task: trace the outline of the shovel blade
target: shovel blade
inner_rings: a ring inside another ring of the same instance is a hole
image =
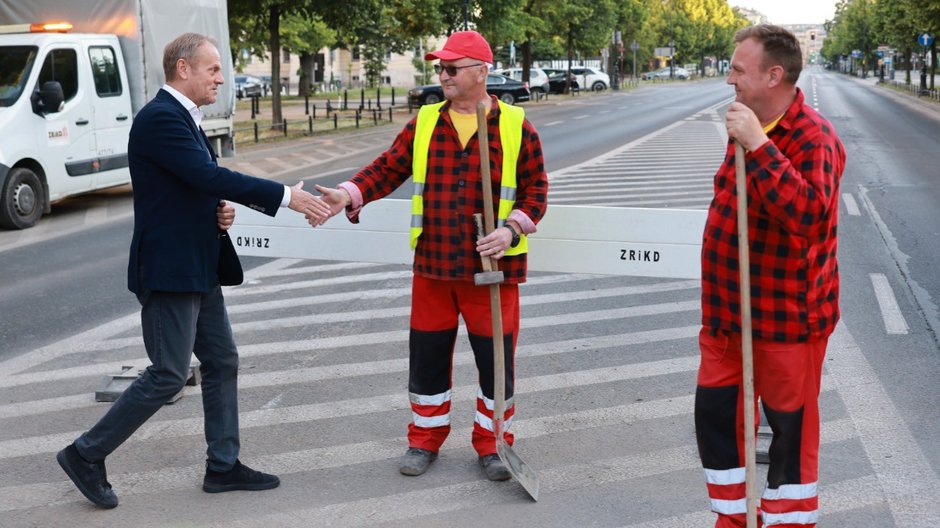
[[[537,502],[539,490],[539,478],[535,471],[526,463],[501,436],[497,437],[496,445],[497,453],[508,469],[513,478],[520,483],[533,500]]]

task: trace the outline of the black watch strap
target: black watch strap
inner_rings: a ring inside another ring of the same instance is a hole
[[[512,236],[510,247],[512,248],[517,247],[520,242],[520,234],[516,232],[516,231],[509,223],[504,223],[504,227],[505,227],[511,232]]]

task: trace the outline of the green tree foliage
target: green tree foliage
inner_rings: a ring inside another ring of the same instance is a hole
[[[826,23],[829,35],[822,49],[823,56],[829,61],[837,62],[843,57],[849,56],[853,50],[861,50],[864,56],[859,68],[868,68],[875,64],[874,50],[880,45],[890,46],[899,52],[896,67],[907,70],[906,81],[911,83],[911,55],[924,52],[916,40],[919,33],[930,32],[936,36],[940,31],[940,0],[839,0],[834,18]],[[929,52],[933,54],[933,73],[936,72],[936,42]]]

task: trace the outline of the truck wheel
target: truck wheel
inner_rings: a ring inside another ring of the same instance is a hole
[[[40,180],[34,172],[25,168],[15,168],[9,172],[7,179],[0,192],[0,226],[10,229],[23,229],[34,226],[42,216],[44,208],[44,195]]]

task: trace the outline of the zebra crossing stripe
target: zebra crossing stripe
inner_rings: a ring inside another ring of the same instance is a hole
[[[877,478],[872,475],[849,479],[822,486],[819,495],[820,511],[824,519],[827,514],[843,513],[876,505],[883,503],[884,498],[878,490]],[[623,526],[622,528],[699,528],[713,524],[717,515],[709,511],[699,510],[688,514]]]
[[[439,525],[445,521],[434,522],[430,517],[462,510],[474,510],[515,501],[516,497],[500,486],[484,480],[466,482],[383,496],[330,504],[325,506],[264,515],[258,517],[224,520],[208,525],[212,527],[297,526],[341,526],[348,527],[369,526],[396,521],[408,521],[416,525]],[[543,496],[581,489],[594,488],[678,472],[701,472],[697,451],[693,444],[655,451],[540,470],[540,491]],[[848,483],[840,488],[823,488],[831,494],[846,494],[829,498],[842,505],[863,481]],[[703,483],[699,492],[704,498],[705,492]],[[677,528],[682,525],[666,525],[670,528]],[[705,504],[704,499],[695,503]]]
[[[239,385],[241,389],[306,383],[396,372],[407,372],[407,358],[291,369],[239,375]],[[649,343],[691,338],[698,334],[698,325],[616,335],[608,335],[591,338],[583,338],[522,346],[517,352],[517,361],[552,354],[575,352],[582,353],[586,351],[617,346],[621,347]],[[98,406],[88,395],[75,395],[0,406],[0,418],[31,416],[44,413]],[[629,367],[633,373],[668,373],[668,369],[687,370],[694,357],[658,362],[633,364]],[[455,354],[454,366],[471,365],[474,360],[470,354]],[[200,387],[186,388],[186,396],[194,396],[201,393]],[[542,390],[539,378],[533,378],[531,390]],[[618,370],[617,376],[628,375]],[[599,379],[611,374],[601,373]],[[525,386],[531,383],[519,381]]]

